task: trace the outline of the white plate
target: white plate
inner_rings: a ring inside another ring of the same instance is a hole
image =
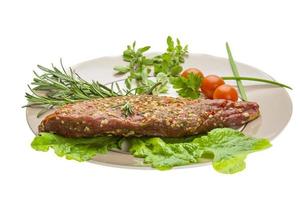
[[[253,137],[273,139],[282,131],[290,119],[292,112],[292,103],[287,91],[283,88],[273,86],[257,82],[243,81],[248,97],[249,101],[257,102],[260,106],[261,116],[245,126],[243,132],[248,135]],[[72,67],[82,78],[89,81],[96,80],[104,84],[116,81],[122,81],[126,76],[115,76],[113,68],[115,66],[119,66],[126,65],[121,56],[117,56],[115,57],[103,57],[83,62]],[[228,59],[201,54],[190,54],[183,66],[186,68],[189,67],[198,67],[205,75],[214,74],[221,76],[231,76],[232,74]],[[105,155],[99,155],[94,158],[92,162],[122,167],[149,168],[143,164],[143,159],[135,158],[126,152],[115,151],[111,151]],[[273,79],[271,76],[255,68],[245,64],[237,63],[238,68],[241,76],[257,77],[267,79]],[[38,125],[45,115],[52,111],[50,111],[39,118],[35,117],[39,109],[33,108],[27,108],[27,120],[30,127],[36,135]],[[236,85],[235,81],[226,81],[227,84]],[[188,166],[195,166],[204,165],[203,164],[194,164]]]

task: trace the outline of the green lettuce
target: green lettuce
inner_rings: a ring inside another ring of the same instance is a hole
[[[171,168],[175,166],[187,165],[201,161],[201,158],[211,158],[214,169],[218,171],[218,172],[230,174],[238,172],[245,168],[245,159],[248,154],[257,151],[262,150],[271,146],[270,142],[266,139],[259,139],[246,136],[242,132],[229,128],[219,128],[211,131],[206,135],[197,137],[190,142],[168,143],[168,140],[164,140],[157,138],[142,139],[136,138],[132,139],[130,151],[134,156],[144,158],[144,162],[151,165],[153,167],[162,170]]]
[[[241,132],[233,129],[227,128],[218,128],[209,132],[207,136],[203,136],[199,138],[194,139],[193,143],[197,143],[200,147],[200,148],[204,150],[206,154],[210,154],[213,155],[212,163],[214,168],[219,172],[232,174],[240,171],[245,168],[245,161],[244,161],[248,154],[254,152],[265,149],[271,146],[270,142],[266,139],[262,139],[254,138],[246,136]]]
[[[253,138],[245,135],[241,132],[230,128],[218,128],[211,131],[206,135],[202,135],[183,138],[174,138],[144,137],[140,138],[134,137],[130,138],[112,137],[108,136],[87,138],[67,138],[51,133],[41,133],[35,137],[31,145],[35,150],[42,151],[48,151],[51,147],[57,155],[61,157],[65,156],[68,159],[80,161],[86,161],[91,159],[98,154],[103,154],[113,148],[119,148],[126,139],[130,145],[129,150],[132,155],[144,159],[144,163],[150,165],[154,168],[161,170],[165,170],[170,169],[175,166],[182,166],[202,162],[208,159],[212,160],[212,164],[215,170],[222,173],[230,174],[238,172],[245,168],[245,160],[248,154],[257,151],[262,150],[271,146],[270,142],[266,139]]]
[[[198,144],[192,142],[190,143],[169,143],[169,144],[165,142],[161,139],[157,137],[146,139],[133,138],[130,142],[131,144],[130,151],[134,157],[140,157],[144,158],[144,162],[147,164],[151,164],[151,166],[157,169],[163,170],[170,169],[174,166],[189,165],[187,164],[195,163],[199,162],[203,151]]]
[[[41,133],[35,137],[31,144],[32,148],[38,151],[42,151],[47,152],[51,147],[57,155],[61,157],[65,156],[67,160],[86,161],[91,159],[98,154],[105,154],[109,150],[113,148],[118,148],[120,137],[112,137],[106,136],[102,137],[84,138],[66,138],[55,134],[49,133]]]

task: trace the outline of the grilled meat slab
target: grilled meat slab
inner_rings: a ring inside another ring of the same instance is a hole
[[[188,136],[206,132],[219,127],[227,127],[236,128],[258,117],[259,115],[259,107],[257,103],[249,102],[235,102],[227,100],[216,100],[202,99],[192,100],[162,96],[144,95],[138,95],[136,96],[123,96],[100,99],[90,100],[66,105],[57,109],[54,113],[47,116],[41,123],[39,127],[39,131],[53,132],[66,137],[85,137],[106,135],[139,136],[150,136],[175,137]]]

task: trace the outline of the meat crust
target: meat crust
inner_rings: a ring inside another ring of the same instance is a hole
[[[193,135],[207,132],[215,128],[222,127],[227,127],[236,128],[258,117],[259,115],[259,107],[257,103],[251,102],[235,102],[227,100],[216,100],[202,99],[192,100],[162,96],[146,95],[135,95],[133,96],[123,96],[100,99],[90,100],[66,105],[59,108],[52,114],[48,115],[41,123],[39,127],[39,132],[52,132],[67,137],[86,137],[107,135],[136,136],[180,137]],[[132,108],[132,113],[125,113],[124,106],[127,102]]]

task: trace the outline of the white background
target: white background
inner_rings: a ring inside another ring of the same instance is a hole
[[[300,33],[299,28],[300,8],[296,1],[211,1],[140,1],[61,1],[12,1],[0,2],[0,84],[1,97],[0,180],[0,199],[140,199],[202,199],[206,198],[221,199],[300,199],[299,182],[300,178],[299,151],[300,134],[299,129],[299,82]],[[294,113],[289,124],[279,137],[272,141],[273,147],[265,151],[248,156],[246,171],[233,175],[224,175],[216,172],[209,166],[167,171],[121,169],[87,163],[79,163],[58,158],[52,153],[43,153],[32,150],[30,144],[33,136],[26,123],[25,110],[20,107],[25,104],[24,93],[27,89],[26,85],[32,80],[32,71],[38,63],[48,66],[51,62],[58,63],[61,56],[67,66],[93,58],[109,55],[119,55],[126,45],[135,40],[141,45],[151,44],[153,52],[165,49],[165,39],[167,35],[178,37],[184,42],[189,44],[189,51],[195,53],[204,53],[226,57],[225,41],[229,41],[236,60],[252,65],[265,71],[280,81],[290,84],[295,89],[290,92],[294,105]]]

